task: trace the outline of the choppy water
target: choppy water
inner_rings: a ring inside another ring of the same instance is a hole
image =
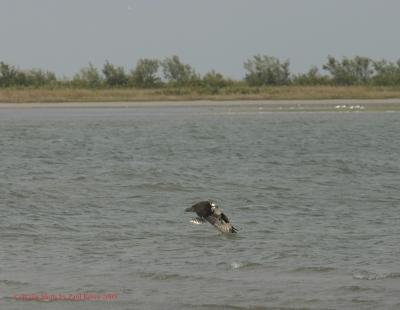
[[[175,108],[64,109],[0,109],[0,309],[198,309],[400,309],[400,113],[265,113],[261,111],[207,108]],[[191,214],[182,211],[193,203],[208,198],[216,200],[240,231],[238,235],[224,236],[209,225],[189,224]],[[68,294],[84,292],[101,293],[116,292],[119,298],[112,301],[16,301],[12,296],[24,293]]]

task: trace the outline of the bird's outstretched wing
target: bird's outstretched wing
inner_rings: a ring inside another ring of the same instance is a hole
[[[205,218],[201,217],[197,217],[189,221],[192,223],[195,224],[202,224],[206,222]]]
[[[218,230],[224,233],[236,233],[238,229],[234,228],[227,217],[224,213],[222,213],[218,215],[216,214],[212,214],[206,217],[205,219]]]

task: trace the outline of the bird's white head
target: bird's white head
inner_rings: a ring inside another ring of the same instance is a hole
[[[209,201],[209,202],[211,206],[211,212],[216,215],[220,215],[221,213],[221,211],[215,202],[211,201]]]
[[[217,207],[216,203],[210,200],[209,203],[211,207],[211,211],[214,212],[214,211]]]

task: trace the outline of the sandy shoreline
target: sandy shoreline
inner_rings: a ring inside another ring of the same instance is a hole
[[[143,101],[121,102],[71,102],[33,103],[0,103],[0,108],[133,108],[138,107],[142,108],[147,107],[206,107],[255,108],[262,108],[268,110],[281,110],[292,109],[299,110],[303,109],[308,110],[345,110],[349,109],[370,110],[400,110],[400,98],[398,99],[354,99],[344,100],[346,99],[330,100],[261,100],[225,101],[209,101],[205,100],[187,101]]]

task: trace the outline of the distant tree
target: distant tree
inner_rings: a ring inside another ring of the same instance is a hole
[[[17,70],[15,76],[15,77],[13,80],[13,85],[15,86],[28,87],[33,85],[33,82],[29,75],[30,71],[26,71],[26,72],[19,70]]]
[[[323,64],[323,69],[328,71],[331,75],[335,83],[341,85],[354,85],[365,84],[369,82],[374,72],[372,65],[373,63],[370,58],[357,56],[352,59],[345,57],[340,61],[336,60],[333,56],[328,56],[328,61],[324,66]]]
[[[14,66],[3,63],[5,62],[0,62],[0,87],[22,86],[37,87],[46,86],[51,85],[57,82],[56,75],[52,72],[46,71],[40,70],[42,69],[22,70],[16,69]]]
[[[321,75],[318,68],[314,66],[306,73],[295,75],[292,79],[292,83],[295,85],[325,85],[329,83],[330,81],[329,77],[324,75]]]
[[[44,71],[40,69],[31,69],[33,70],[26,71],[25,75],[29,85],[35,87],[39,87],[52,85],[53,84],[57,81],[56,76],[53,72],[48,71]]]
[[[72,81],[74,85],[82,87],[97,88],[101,86],[103,82],[103,80],[97,68],[95,67],[90,63],[89,63],[88,67],[85,67],[81,68],[79,72],[74,76],[73,81]]]
[[[248,84],[252,86],[273,85],[285,85],[290,82],[289,61],[287,60],[282,63],[277,58],[265,55],[257,55],[250,59],[244,63],[244,67],[247,72],[245,78]]]
[[[179,86],[183,86],[195,83],[199,80],[198,76],[193,68],[189,64],[185,64],[181,62],[178,56],[175,55],[165,59],[161,64],[163,71],[164,76],[167,81],[172,84]]]
[[[7,64],[3,62],[0,62],[0,86],[3,87],[9,87],[15,85],[17,74],[18,72],[14,66]]]
[[[400,59],[395,63],[386,61],[386,60],[375,61],[373,64],[376,73],[375,74],[373,78],[373,84],[377,85],[381,85],[400,86]]]
[[[159,70],[160,66],[160,61],[156,59],[140,59],[137,63],[136,68],[132,72],[132,76],[133,84],[138,87],[145,88],[149,88],[159,86],[161,83],[161,78],[157,74]]]
[[[102,72],[104,74],[105,78],[105,82],[107,86],[112,87],[122,87],[127,85],[128,83],[128,79],[127,75],[126,75],[123,67],[117,67],[107,61],[106,62],[103,67]]]
[[[212,70],[204,75],[202,79],[202,85],[212,93],[217,93],[223,88],[227,86],[233,82],[225,78],[224,77],[223,75]]]

